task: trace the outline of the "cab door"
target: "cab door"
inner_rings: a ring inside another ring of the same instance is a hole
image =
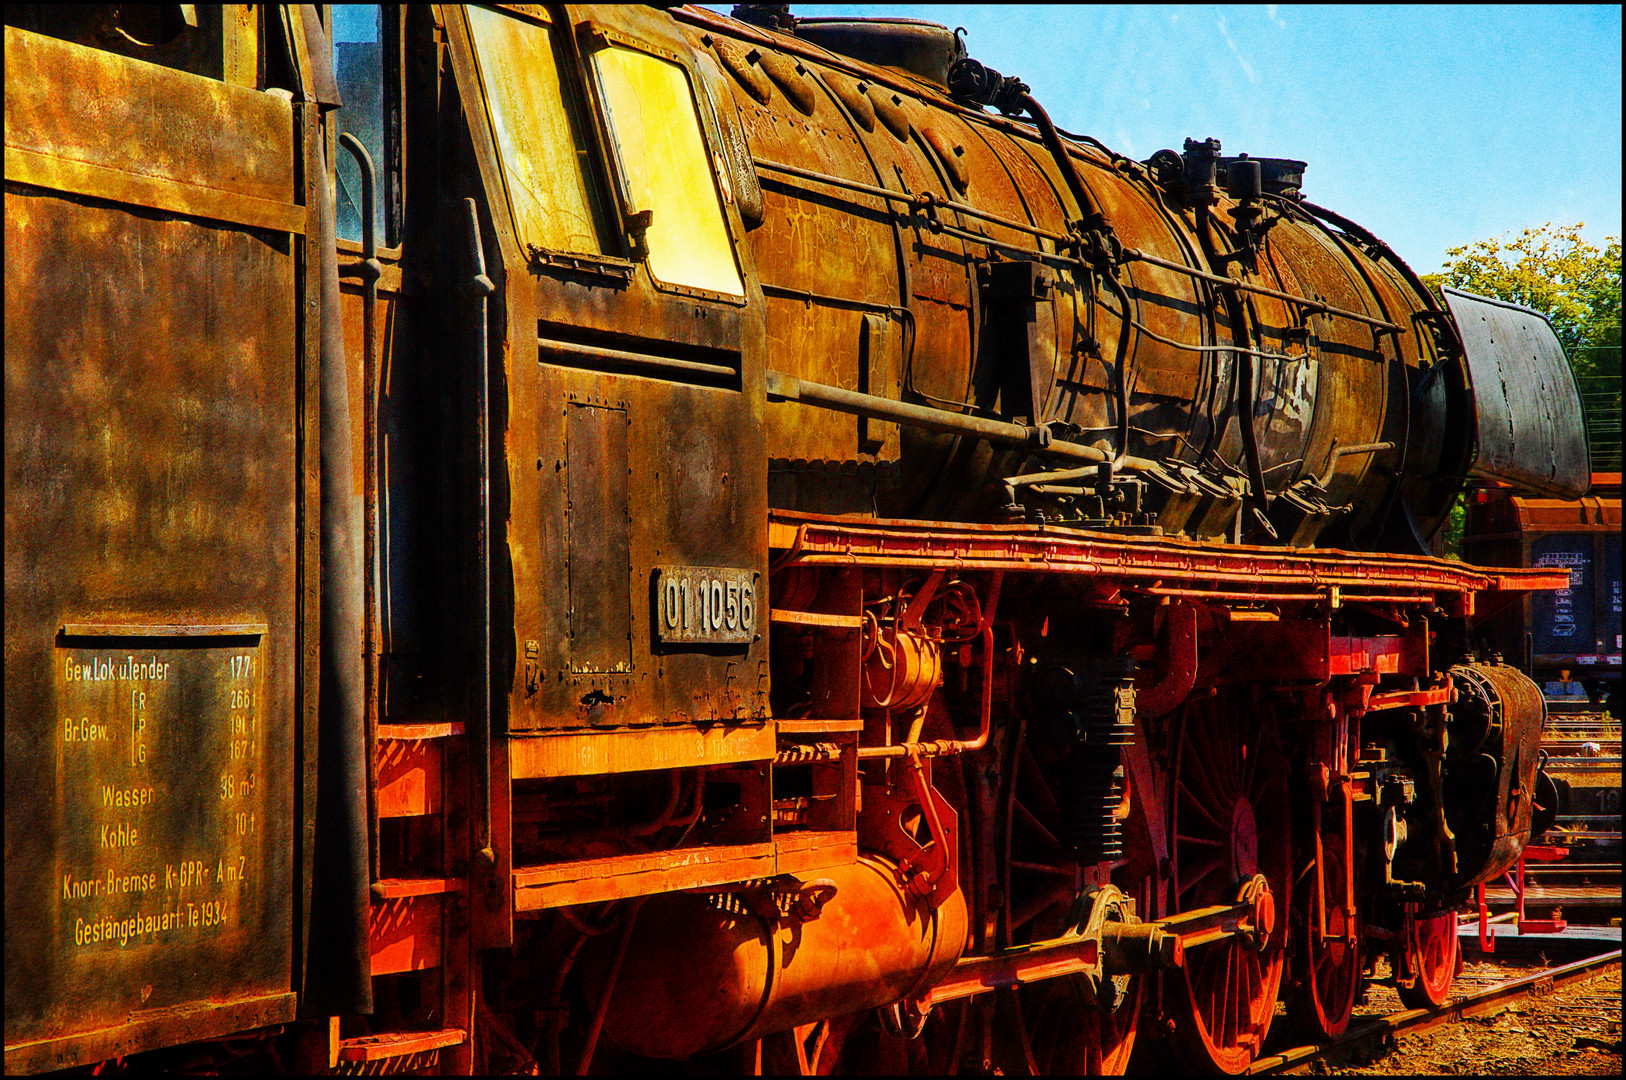
[[[506,555],[512,575],[513,636],[508,728],[513,734],[766,718],[765,491],[760,290],[738,241],[742,234],[712,107],[689,50],[665,12],[628,7],[517,7],[465,9],[447,19],[500,254],[504,305],[502,462],[506,475]],[[515,778],[558,769],[524,740],[510,747]]]

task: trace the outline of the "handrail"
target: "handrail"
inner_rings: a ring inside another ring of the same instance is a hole
[[[497,290],[487,274],[477,206],[474,198],[465,199],[472,274],[464,284],[477,303],[478,361],[476,367],[477,430],[479,473],[479,517],[477,533],[478,600],[481,630],[478,648],[479,672],[476,681],[480,696],[476,709],[478,729],[475,760],[479,773],[480,801],[477,837],[479,857],[492,867],[496,861],[492,837],[491,758],[492,734],[490,517],[489,344],[488,298]]]
[[[368,749],[366,773],[370,831],[370,880],[375,883],[380,877],[380,848],[377,788],[376,742],[379,719],[379,688],[377,682],[378,547],[377,434],[377,385],[376,306],[382,267],[378,259],[375,231],[376,199],[376,169],[366,147],[351,132],[342,132],[337,142],[355,158],[362,182],[363,249],[361,262],[342,268],[363,281],[363,347],[364,461],[363,508],[364,530],[363,559],[363,648],[364,722]]]

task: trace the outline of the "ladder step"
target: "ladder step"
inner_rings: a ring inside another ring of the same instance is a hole
[[[844,631],[855,631],[861,629],[863,622],[863,616],[798,611],[786,609],[770,609],[769,616],[771,622]]]
[[[396,1032],[347,1038],[340,1041],[337,1057],[340,1063],[366,1063],[401,1057],[461,1044],[468,1038],[464,1031],[457,1029]]]
[[[378,754],[377,801],[379,818],[395,818],[439,813],[443,805],[443,740],[380,738]]]
[[[413,724],[383,723],[377,724],[377,737],[381,740],[415,740],[440,739],[464,735],[464,726],[462,722]]]
[[[466,884],[462,879],[393,879],[376,883],[373,888],[374,901],[369,914],[369,942],[372,974],[377,975],[396,974],[438,967],[443,965],[445,900],[447,895],[464,891]]]
[[[375,901],[381,901],[462,892],[467,886],[464,878],[398,878],[381,880],[373,884],[372,893]]]

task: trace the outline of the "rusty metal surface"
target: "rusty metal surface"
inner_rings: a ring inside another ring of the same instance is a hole
[[[114,55],[7,26],[6,30],[7,86],[5,109],[7,176],[22,173],[26,182],[169,210],[291,231],[304,231],[304,209],[294,205],[290,104],[271,95],[145,64],[133,64]],[[64,93],[72,93],[77,106],[71,113],[61,107]],[[162,126],[151,122],[158,114],[167,118]],[[72,88],[92,88],[95,93],[74,93]]]
[[[1453,737],[1446,760],[1449,772],[1445,793],[1447,813],[1455,829],[1459,864],[1454,884],[1473,885],[1496,879],[1513,866],[1530,837],[1539,749],[1547,711],[1541,690],[1527,675],[1512,666],[1476,665],[1456,666],[1451,673],[1459,694],[1453,708]],[[1487,757],[1496,763],[1494,776],[1487,776],[1481,760]]]
[[[809,22],[806,37],[760,29],[692,8],[675,13],[696,49],[726,54],[727,81],[764,184],[766,216],[748,240],[765,277],[769,339],[791,375],[850,389],[863,388],[855,311],[872,305],[905,324],[904,399],[1019,416],[1027,396],[1008,393],[1013,363],[1046,389],[1041,419],[1082,428],[1075,441],[1114,440],[1119,423],[1112,355],[1127,332],[1130,445],[1117,451],[1184,463],[1218,482],[1245,471],[1242,423],[1252,422],[1268,490],[1321,480],[1325,508],[1307,526],[1283,511],[1295,545],[1329,529],[1342,539],[1375,535],[1392,511],[1395,468],[1436,467],[1437,447],[1408,446],[1411,373],[1441,359],[1422,314],[1431,306],[1400,267],[1295,206],[1271,203],[1258,259],[1222,260],[1260,214],[1219,193],[1209,209],[1160,190],[1145,167],[1094,149],[1068,149],[1086,189],[1122,245],[1158,258],[1118,267],[1140,327],[1123,327],[1111,292],[1092,285],[1080,262],[1056,243],[1078,211],[1053,155],[1027,126],[967,109],[927,82],[851,58],[886,43],[884,28],[860,48],[845,23]],[[869,468],[878,460],[856,439],[853,420],[786,403],[768,411],[773,504],[802,510],[989,520],[989,480],[1029,468],[1023,457],[956,437],[903,428],[899,470]],[[1037,307],[1026,347],[1012,350],[987,293],[986,263],[1035,259],[1055,273],[1054,287]],[[1236,505],[1195,491],[1183,496],[1158,492],[1160,524],[1198,537],[1227,530]],[[747,79],[753,53],[766,65],[777,55],[832,90],[808,116],[770,79]],[[879,198],[835,183],[850,180],[942,203],[953,202],[1037,229],[1038,236],[949,209]],[[844,104],[861,84],[866,101],[889,104],[909,121],[902,138]],[[1235,326],[1206,274],[1245,283],[1248,333]],[[1261,349],[1244,402],[1230,392],[1239,363],[1226,344]],[[1410,507],[1421,531],[1431,528],[1444,504],[1413,494]],[[1265,289],[1308,300],[1296,305],[1265,294]],[[774,172],[774,164],[808,171],[797,178]],[[1338,454],[1337,449],[1381,445],[1377,451]],[[1401,327],[1399,334],[1375,332],[1373,323]],[[838,245],[844,259],[822,257]]]
[[[290,105],[274,96],[7,27],[6,362],[6,1033],[8,1070],[58,1067],[291,1018],[295,665],[297,390],[294,244],[302,228]]]
[[[1447,288],[1444,293],[1463,339],[1475,409],[1477,452],[1470,472],[1562,498],[1578,498],[1587,492],[1590,474],[1580,397],[1563,350],[1546,318],[1528,308]]]
[[[749,259],[740,258],[746,301],[660,286],[628,251],[606,251],[593,265],[557,260],[527,265],[500,203],[491,209],[503,263],[491,272],[504,290],[509,345],[503,351],[498,431],[506,415],[506,536],[493,536],[494,553],[505,543],[513,569],[513,648],[520,656],[508,694],[507,727],[513,733],[764,717],[766,634],[737,642],[660,642],[653,582],[658,566],[711,567],[756,574],[765,573],[761,295]],[[684,65],[708,145],[725,148],[714,118],[715,73],[699,68],[663,13],[570,6],[555,31],[565,55],[580,47],[575,30],[592,22],[627,43]],[[474,153],[489,190],[497,191],[496,146],[481,110],[465,107],[475,124]],[[471,48],[458,18],[449,19],[452,62],[466,86],[474,88]],[[733,243],[746,232],[736,202],[724,200],[725,225]],[[584,117],[580,129],[591,148],[609,137],[594,117]],[[567,102],[593,101],[590,80],[570,84]],[[608,186],[600,194],[613,217],[621,197]]]
[[[6,204],[7,320],[7,1042],[114,1026],[156,1010],[286,992],[290,960],[294,545],[293,259],[287,240],[67,199],[8,184]],[[58,636],[68,623],[124,624],[121,636]],[[258,637],[210,636],[209,624],[264,624]],[[173,626],[196,627],[180,636],[151,634]]]

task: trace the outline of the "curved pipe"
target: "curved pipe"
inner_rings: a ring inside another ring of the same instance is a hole
[[[1044,109],[1030,94],[1025,93],[1018,99],[1018,105],[1033,118],[1047,147],[1055,158],[1059,167],[1080,211],[1082,228],[1088,229],[1103,227],[1105,221],[1094,201],[1087,192],[1072,160],[1056,129]]]
[[[1164,675],[1151,687],[1136,692],[1136,712],[1138,716],[1157,718],[1167,714],[1183,702],[1194,687],[1198,665],[1198,657],[1195,604],[1184,601],[1171,602],[1167,620],[1168,643],[1165,652]]]
[[[1047,147],[1055,159],[1080,212],[1079,228],[1084,231],[1105,230],[1110,236],[1110,230],[1098,206],[1085,187],[1072,159],[1047,113],[1031,94],[1023,93],[1017,103],[1033,118]],[[1112,467],[1119,469],[1129,457],[1129,432],[1127,374],[1126,364],[1134,319],[1131,302],[1125,289],[1107,266],[1101,266],[1101,275],[1109,289],[1113,292],[1122,310],[1121,326],[1113,365],[1118,409],[1118,450]]]
[[[911,742],[875,747],[860,747],[857,753],[860,759],[877,758],[945,756],[979,750],[987,744],[991,729],[991,711],[993,684],[993,623],[999,600],[1003,579],[1003,571],[993,573],[988,599],[979,631],[983,644],[982,687],[978,735],[969,740],[936,740],[925,742]]]

